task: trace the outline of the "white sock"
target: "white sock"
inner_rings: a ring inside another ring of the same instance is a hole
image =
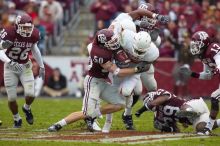
[[[211,130],[212,130],[215,120],[211,119],[210,117],[209,120],[209,121],[206,126],[208,128]]]
[[[106,114],[106,123],[112,123],[113,115],[114,114]]]
[[[21,118],[18,112],[17,114],[13,115],[13,117],[15,121],[19,121]]]
[[[23,107],[27,110],[30,110],[30,105],[28,105],[25,103]]]
[[[124,116],[128,115],[132,115],[132,108],[125,108]]]
[[[220,127],[220,119],[217,119],[216,122],[217,126]]]
[[[56,123],[59,124],[63,127],[64,126],[68,124],[66,123],[65,119],[63,119],[58,122]]]

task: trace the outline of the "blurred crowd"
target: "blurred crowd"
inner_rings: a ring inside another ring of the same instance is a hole
[[[174,57],[178,59],[180,54],[185,53],[180,48],[188,48],[189,44],[187,40],[195,32],[199,30],[204,30],[211,36],[214,41],[218,41],[220,38],[220,0],[96,0],[91,4],[90,10],[95,16],[96,21],[95,30],[96,31],[109,26],[110,22],[121,12],[129,12],[137,9],[140,3],[143,2],[151,3],[161,15],[169,15],[171,20],[168,25],[162,26],[158,26],[161,28],[160,31],[161,38],[163,39],[160,48],[160,57]]]
[[[71,21],[78,11],[79,10],[79,6],[83,3],[83,0],[0,0],[0,31],[2,27],[6,27],[12,25],[15,19],[15,18],[18,14],[27,13],[32,17],[34,25],[38,28],[40,32],[41,38],[38,45],[42,54],[44,55],[46,54],[50,54],[50,50],[53,46],[57,45],[58,42],[62,41],[62,35],[63,30]]]

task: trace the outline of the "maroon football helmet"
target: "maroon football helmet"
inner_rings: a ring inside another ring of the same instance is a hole
[[[198,31],[196,32],[192,35],[192,36],[190,44],[190,50],[192,55],[198,55],[202,53],[206,50],[210,43],[210,39],[208,34],[204,31]]]
[[[144,15],[141,19],[141,21],[147,21],[149,24],[148,29],[151,30],[156,26],[157,20],[152,18],[149,18],[145,16]],[[144,3],[142,4],[137,8],[140,9],[147,10],[153,12],[153,13],[157,13],[157,11],[152,4],[148,3]]]
[[[110,50],[115,50],[119,48],[120,46],[119,37],[116,35],[113,34],[115,33],[111,30],[107,29],[103,29],[99,31],[98,31],[95,38],[97,43],[103,47],[104,47]]]
[[[16,17],[15,24],[16,28],[16,32],[22,36],[23,37],[30,37],[33,31],[34,27],[32,20],[32,19],[29,15],[25,14],[23,15],[19,15]]]

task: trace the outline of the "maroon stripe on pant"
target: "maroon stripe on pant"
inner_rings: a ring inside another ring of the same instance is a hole
[[[85,99],[84,98],[85,102],[84,105],[83,114],[86,115],[88,106],[88,101],[90,89],[91,81],[93,77],[89,76],[89,78],[87,84],[87,89],[84,97]]]

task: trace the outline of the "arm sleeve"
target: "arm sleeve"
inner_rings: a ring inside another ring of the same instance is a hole
[[[38,43],[34,44],[34,46],[32,50],[32,53],[34,58],[38,64],[41,68],[44,68],[43,60],[42,59],[41,54],[37,45],[37,44]]]
[[[9,63],[11,61],[7,56],[5,53],[5,50],[0,50],[0,60],[6,63]]]
[[[220,69],[220,54],[219,53],[217,54],[213,57],[217,66],[216,68]]]

